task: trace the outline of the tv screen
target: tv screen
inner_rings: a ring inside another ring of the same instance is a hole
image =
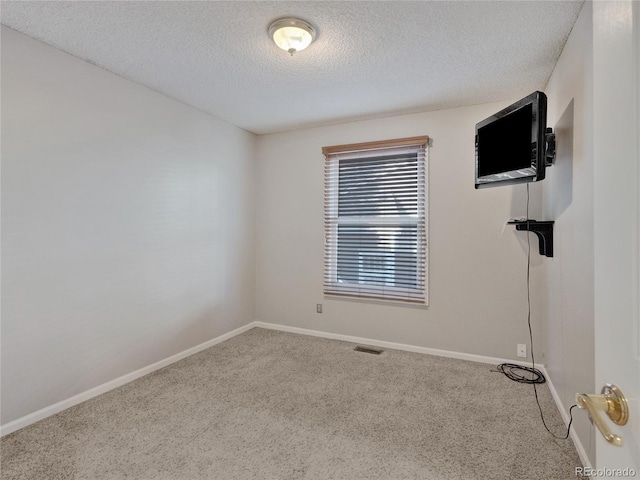
[[[541,92],[535,92],[477,124],[475,137],[476,157],[475,188],[481,188],[544,180],[546,160],[546,95]]]

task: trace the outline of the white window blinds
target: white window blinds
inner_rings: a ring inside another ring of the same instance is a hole
[[[324,294],[330,295],[389,300],[427,304],[426,165],[428,137],[418,137],[362,144],[325,147],[325,221]]]

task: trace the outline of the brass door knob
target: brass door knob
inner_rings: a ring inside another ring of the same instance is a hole
[[[614,385],[610,384],[606,384],[601,391],[601,395],[589,394],[576,394],[576,401],[579,408],[588,410],[590,420],[594,423],[606,440],[610,443],[617,446],[621,446],[623,442],[621,437],[611,432],[601,413],[602,412],[606,413],[610,420],[616,424],[621,426],[626,424],[629,416],[629,412],[627,400],[623,393]]]

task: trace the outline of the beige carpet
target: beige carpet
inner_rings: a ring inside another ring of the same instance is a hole
[[[308,479],[390,480],[401,479],[575,479],[574,467],[581,464],[571,441],[554,440],[542,427],[531,386],[512,382],[488,365],[390,350],[379,356],[355,352],[351,343],[259,329],[255,329],[1,439],[1,479]],[[550,425],[559,433],[565,429],[545,384],[538,389]]]

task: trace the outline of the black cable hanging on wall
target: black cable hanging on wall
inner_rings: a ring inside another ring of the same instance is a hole
[[[537,384],[542,384],[546,382],[544,374],[539,370],[535,368],[535,361],[534,346],[531,322],[531,305],[530,282],[531,256],[531,248],[529,230],[529,203],[530,199],[529,184],[527,183],[526,219],[527,225],[527,271],[526,275],[527,279],[527,303],[528,307],[527,320],[529,334],[531,347],[530,348],[532,359],[532,367],[528,367],[510,363],[503,363],[497,366],[497,371],[502,373],[510,379],[519,383],[532,384],[534,389],[534,394],[542,422],[546,430],[556,439],[566,439],[569,437],[572,421],[572,411],[577,405],[572,405],[569,410],[570,419],[565,436],[559,436],[553,433],[547,426],[539,399],[537,389]]]

